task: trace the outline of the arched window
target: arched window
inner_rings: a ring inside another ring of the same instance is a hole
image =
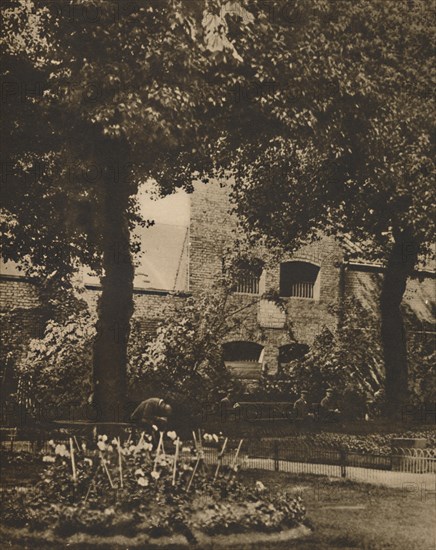
[[[294,297],[312,299],[319,299],[319,266],[307,262],[295,261],[284,262],[280,266],[280,296],[285,297]]]
[[[234,341],[223,344],[223,353],[225,365],[231,370],[235,377],[246,379],[255,379],[260,378],[261,374],[263,358],[263,346],[256,343],[245,341]]]
[[[309,346],[307,344],[295,343],[280,346],[279,351],[279,358],[278,360],[279,364],[279,368],[284,366],[292,361],[301,359],[307,354],[309,350]]]

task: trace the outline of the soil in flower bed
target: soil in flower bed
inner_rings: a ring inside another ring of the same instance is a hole
[[[19,485],[30,485],[38,481],[43,465],[41,457],[25,451],[13,451],[1,449],[0,453],[1,475],[1,485],[2,489]]]

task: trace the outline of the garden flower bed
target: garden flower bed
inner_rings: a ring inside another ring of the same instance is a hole
[[[58,541],[76,543],[97,540],[101,542],[111,537],[130,537],[130,545],[159,544],[164,545],[171,539],[171,543],[188,544],[214,537],[262,535],[279,537],[300,535],[308,531],[304,526],[305,511],[300,499],[283,494],[272,494],[259,481],[251,487],[240,483],[237,478],[238,467],[236,458],[233,467],[206,466],[200,441],[193,447],[185,446],[173,432],[160,433],[159,443],[152,443],[152,437],[142,434],[137,443],[101,436],[93,445],[80,444],[72,437],[68,442],[51,442],[51,452],[40,457],[45,467],[38,482],[26,490],[7,489],[3,492],[1,521],[5,537],[16,539]]]
[[[423,438],[427,440],[427,448],[436,448],[436,430],[427,430],[425,431],[409,431],[392,433],[356,435],[326,432],[322,433],[302,435],[297,437],[296,441],[309,445],[309,446],[336,449],[340,448],[352,453],[367,455],[375,455],[390,456],[392,452],[391,441],[396,438]]]

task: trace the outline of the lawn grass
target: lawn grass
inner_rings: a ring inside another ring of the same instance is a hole
[[[436,550],[436,502],[435,487],[406,487],[402,489],[393,489],[320,476],[301,475],[260,471],[245,471],[242,476],[248,483],[260,479],[269,489],[286,491],[290,494],[300,494],[307,509],[307,517],[314,530],[312,536],[286,545],[275,544],[270,547],[276,550],[288,548],[306,550],[360,549],[388,550]]]

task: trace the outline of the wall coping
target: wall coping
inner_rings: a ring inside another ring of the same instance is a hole
[[[368,263],[348,261],[345,261],[341,264],[346,268],[348,268],[354,271],[371,272],[376,272],[380,273],[384,272],[387,268],[383,265],[378,263]],[[426,277],[435,278],[436,276],[436,271],[427,269],[415,269],[412,274],[413,277],[426,276]]]
[[[192,293],[188,292],[182,292],[167,290],[151,289],[147,289],[133,288],[133,294],[138,294],[164,296],[169,296],[185,298],[192,296]],[[85,288],[89,290],[101,291],[102,287],[101,285],[93,284],[85,284]]]
[[[21,275],[4,274],[0,273],[0,280],[9,281],[37,284],[37,278]]]

